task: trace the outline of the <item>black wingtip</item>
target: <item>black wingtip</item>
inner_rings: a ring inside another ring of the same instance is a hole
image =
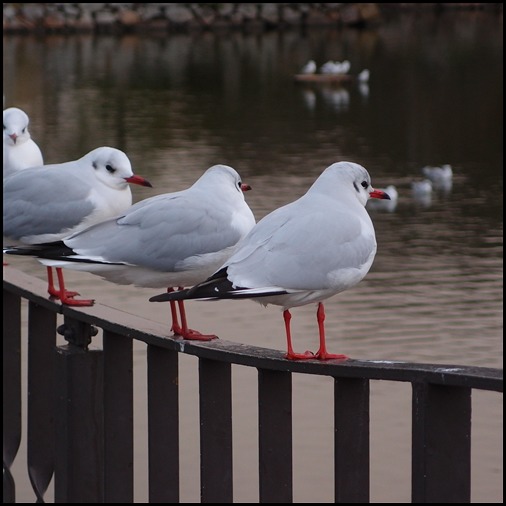
[[[72,254],[74,252],[61,241],[56,241],[54,242],[44,243],[36,245],[16,245],[3,247],[3,253],[11,255],[23,255],[44,258],[54,258]]]
[[[180,293],[178,292],[166,292],[161,294],[154,296],[149,299],[150,302],[161,302],[175,300],[181,300],[181,297],[176,296]]]
[[[206,280],[190,288],[182,290],[166,292],[152,297],[148,300],[151,302],[157,302],[172,301],[192,299],[212,299],[227,298],[227,292],[233,290],[232,284],[227,278],[227,268],[222,268]]]

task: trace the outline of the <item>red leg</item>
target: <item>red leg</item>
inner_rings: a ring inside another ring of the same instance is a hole
[[[185,339],[190,340],[208,341],[219,338],[215,335],[209,335],[203,334],[195,330],[188,328],[184,304],[184,300],[180,300],[176,302],[178,304],[181,322],[181,326],[180,328],[177,322],[177,317],[175,308],[175,302],[171,300],[171,304],[174,304],[174,309],[171,305],[171,310],[173,322],[172,329],[174,333],[179,335]],[[185,287],[178,287],[179,290],[181,290]],[[174,291],[171,289],[167,291]]]
[[[287,343],[287,352],[284,358],[291,360],[298,360],[313,359],[314,357],[313,352],[307,351],[303,354],[299,354],[294,352],[292,344],[291,332],[290,328],[291,314],[288,309],[283,311],[283,316],[285,324],[285,328]]]
[[[345,359],[349,358],[345,355],[339,354],[331,354],[327,352],[326,348],[325,333],[324,324],[325,316],[324,307],[323,303],[318,303],[317,316],[319,330],[320,346],[318,351],[314,357],[320,360],[337,359]]]
[[[53,272],[51,267],[47,267],[48,287],[48,293],[52,296],[53,296],[59,299],[60,297],[60,290],[57,289],[54,284]],[[67,291],[66,294],[67,297],[76,297],[74,296],[81,295],[77,292],[73,292]],[[58,273],[58,269],[57,267],[57,271]],[[62,276],[63,278],[63,273]]]
[[[47,267],[48,287],[48,293],[52,296],[58,297],[59,293],[57,289],[56,289],[54,285],[53,272],[51,267]]]
[[[182,331],[181,327],[179,325],[176,307],[176,302],[174,301],[169,301],[170,305],[172,324],[171,329],[175,334],[179,334],[180,335]],[[168,293],[175,291],[173,287],[166,288]]]
[[[56,268],[59,286],[59,291],[56,291],[56,295],[62,303],[71,306],[91,306],[95,303],[93,299],[74,300],[74,296],[79,295],[77,292],[71,292],[66,290],[65,288],[63,272],[61,268]],[[50,284],[52,281],[52,273],[50,279],[51,279]],[[54,284],[53,289],[54,291]]]

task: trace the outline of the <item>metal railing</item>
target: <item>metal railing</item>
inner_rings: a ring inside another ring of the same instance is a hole
[[[370,502],[369,380],[409,382],[412,386],[412,502],[470,502],[471,464],[471,389],[503,392],[503,371],[492,368],[349,360],[340,363],[284,360],[282,352],[224,341],[198,342],[166,337],[166,326],[99,305],[84,309],[73,308],[48,300],[45,283],[10,267],[4,267],[4,408],[3,423],[4,502],[15,502],[15,482],[11,472],[22,438],[21,317],[22,299],[28,300],[27,373],[27,464],[29,477],[38,502],[42,502],[54,475],[54,502],[133,502],[134,467],[133,378],[133,339],[147,344],[147,361],[149,502],[180,502],[178,354],[182,353],[198,356],[199,372],[200,450],[200,502],[233,502],[231,364],[237,364],[258,369],[259,502],[293,502],[292,453],[292,373],[331,376],[334,380],[334,476],[335,502]],[[102,330],[103,349],[87,349],[98,329]],[[57,346],[57,333],[63,335],[68,344]],[[57,326],[57,314],[63,315],[63,325]]]

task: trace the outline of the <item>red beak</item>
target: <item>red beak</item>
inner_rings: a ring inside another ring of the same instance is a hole
[[[142,177],[137,175],[133,175],[133,176],[124,179],[129,183],[136,184],[149,187],[152,187],[152,185],[149,181]]]
[[[252,189],[250,185],[248,184],[246,184],[242,183],[241,185],[241,189],[243,192],[248,191]]]
[[[368,195],[372,198],[382,199],[386,199],[391,200],[390,196],[385,192],[381,190],[374,190]]]

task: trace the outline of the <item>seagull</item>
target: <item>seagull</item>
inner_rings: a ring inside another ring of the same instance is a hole
[[[431,205],[432,197],[432,183],[429,179],[425,179],[421,181],[412,181],[411,184],[412,194],[415,201],[425,207],[429,207]]]
[[[117,149],[109,147],[99,147],[75,161],[29,168],[14,173],[4,179],[3,192],[3,226],[4,244],[8,242],[25,245],[34,245],[49,242],[58,241],[94,224],[120,214],[132,205],[132,194],[128,183],[152,187],[149,181],[133,173],[129,159],[125,153]],[[52,269],[47,268],[49,294],[58,298],[64,304],[76,306],[88,306],[93,304],[93,300],[79,300],[74,298],[79,293],[66,291],[62,270],[57,268],[59,287],[58,291],[54,286]]]
[[[317,68],[316,64],[314,60],[310,60],[302,67],[301,72],[303,74],[313,74],[316,72]]]
[[[325,74],[336,74],[339,72],[341,63],[339,62],[335,62],[331,60],[330,60],[326,62],[320,67],[320,73]]]
[[[343,62],[329,60],[320,67],[320,72],[323,74],[345,74],[349,72],[351,65],[349,60],[343,60]]]
[[[429,179],[425,179],[421,181],[412,181],[411,186],[413,194],[422,195],[426,194],[430,194],[432,191],[432,183]]]
[[[357,75],[357,79],[359,83],[367,83],[369,80],[370,76],[370,72],[368,69],[364,69]]]
[[[114,283],[156,288],[167,287],[171,291],[195,284],[206,279],[222,265],[232,253],[237,242],[245,236],[255,225],[256,220],[244,197],[244,192],[251,189],[233,168],[225,165],[215,165],[207,170],[192,186],[185,190],[156,196],[138,202],[118,217],[99,223],[56,244],[43,245],[38,248],[17,250],[18,254],[35,254],[44,265],[88,271]],[[208,340],[217,338],[188,328],[183,300],[178,305],[182,323],[178,322],[175,302],[171,302],[172,328],[174,333],[191,340]]]
[[[209,300],[249,298],[264,305],[273,304],[282,307],[285,326],[287,346],[286,358],[290,360],[319,359],[346,359],[346,355],[330,354],[326,348],[324,324],[325,316],[323,300],[351,288],[364,278],[373,263],[377,247],[374,228],[365,206],[369,198],[389,199],[387,193],[372,188],[370,177],[366,169],[357,163],[343,161],[331,165],[325,169],[305,194],[297,200],[273,211],[258,222],[244,239],[238,244],[235,252],[212,276],[189,289],[153,296],[149,300],[153,302],[199,299]],[[294,353],[290,327],[291,308],[305,305],[316,302],[320,345],[316,355],[310,352]]]
[[[338,69],[339,71],[338,73],[344,74],[348,73],[351,67],[351,62],[350,64],[349,60],[343,60],[340,65]]]
[[[17,171],[32,167],[43,165],[43,157],[39,146],[34,142],[28,129],[29,121],[28,115],[22,110],[16,107],[12,107],[3,110],[3,178]]]
[[[445,164],[441,166],[426,166],[422,168],[422,174],[431,181],[432,181],[434,189],[439,190],[449,191],[452,187],[452,183],[453,173],[452,168],[450,164]]]

